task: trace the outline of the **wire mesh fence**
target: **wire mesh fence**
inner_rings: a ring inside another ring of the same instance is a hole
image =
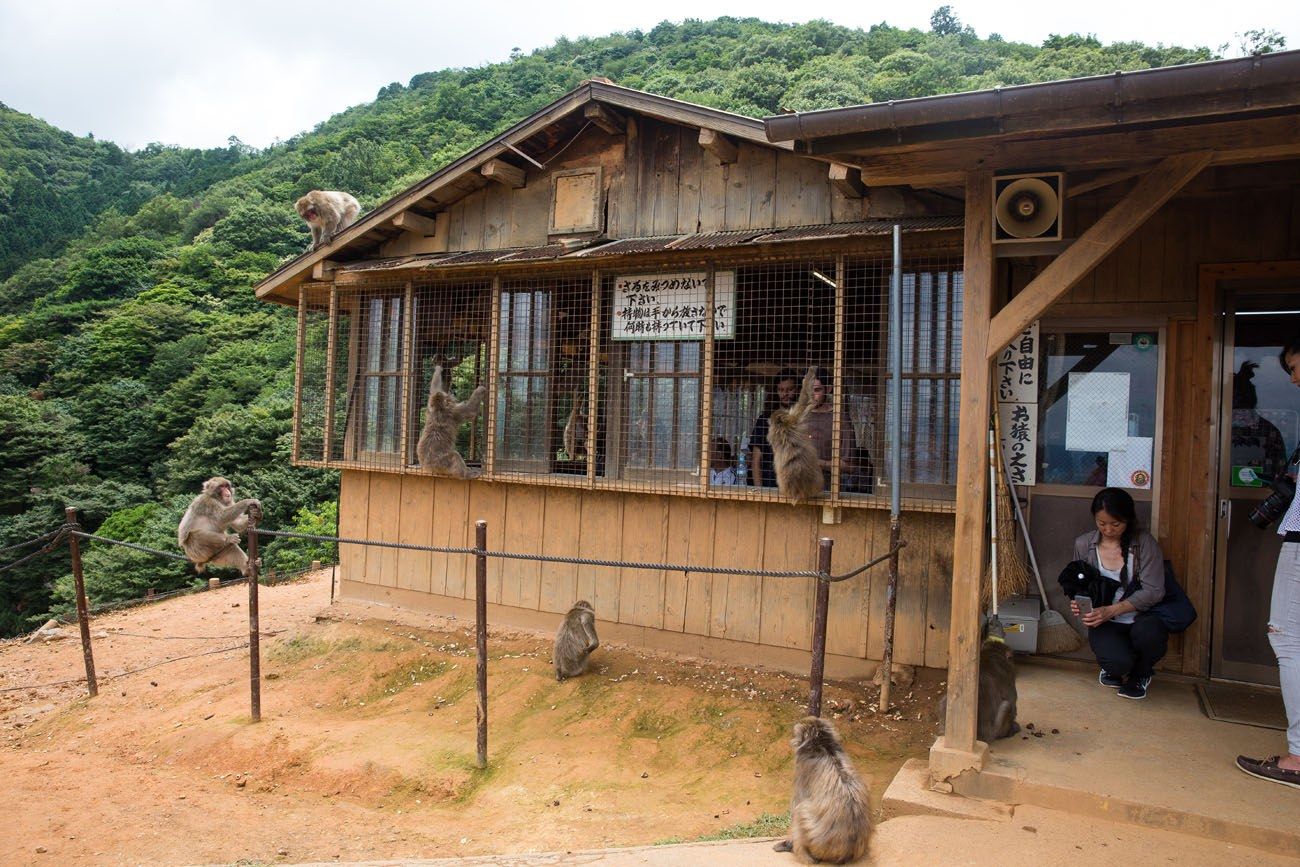
[[[771,411],[798,401],[805,372],[815,372],[806,427],[824,474],[823,493],[812,501],[838,505],[884,506],[890,490],[884,420],[893,400],[902,400],[903,419],[901,492],[910,508],[950,508],[955,478],[962,283],[959,251],[941,248],[906,259],[903,270],[903,384],[900,396],[889,392],[887,362],[889,257],[828,254],[759,261],[727,260],[653,269],[558,271],[453,280],[368,278],[365,284],[305,289],[302,298],[297,461],[344,467],[472,476],[539,483],[781,501],[766,433]],[[459,416],[430,418],[430,389],[448,391]],[[418,453],[441,425],[451,430],[430,462]],[[482,386],[481,404],[471,399]]]

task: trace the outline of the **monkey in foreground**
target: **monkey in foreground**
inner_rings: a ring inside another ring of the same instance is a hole
[[[244,499],[234,503],[232,484],[223,477],[212,477],[203,484],[201,493],[192,500],[178,527],[177,536],[179,544],[201,575],[208,564],[237,568],[246,578],[249,574],[248,558],[239,545],[239,535],[246,529],[250,515],[257,521],[261,516],[261,507],[258,499]]]
[[[586,670],[589,656],[600,645],[595,628],[594,609],[588,601],[581,600],[576,602],[566,615],[557,632],[554,644],[553,660],[558,681],[583,674]]]
[[[312,246],[313,250],[331,241],[334,235],[346,228],[354,222],[360,210],[360,205],[356,198],[347,192],[313,190],[296,201],[295,207],[300,216],[309,224],[312,235]]]
[[[824,478],[816,447],[807,428],[806,419],[813,406],[816,368],[811,366],[803,378],[801,391],[794,404],[788,408],[778,408],[770,414],[767,438],[772,449],[776,479],[781,495],[797,499],[804,499],[817,495],[823,490]]]
[[[464,479],[475,478],[482,474],[480,470],[469,468],[456,449],[455,441],[459,424],[477,416],[486,390],[481,384],[466,401],[458,403],[442,384],[442,366],[435,367],[430,383],[424,426],[415,449],[421,466],[437,473]]]
[[[578,395],[574,393],[572,408],[563,430],[562,441],[567,460],[573,461],[578,459],[580,450],[584,457],[589,453],[588,442],[588,419],[585,405],[580,404]]]
[[[982,623],[982,641],[979,659],[979,682],[977,720],[977,738],[987,743],[1014,735],[1021,730],[1016,718],[1018,697],[1013,652],[1005,640],[1005,630],[999,618],[986,616]],[[939,702],[939,713],[941,726],[946,714],[946,694]]]
[[[810,715],[795,725],[791,744],[795,751],[794,787],[791,804],[791,837],[774,845],[775,851],[792,851],[800,862],[845,864],[857,860],[866,855],[870,831],[869,792],[853,767],[834,728],[829,721]]]

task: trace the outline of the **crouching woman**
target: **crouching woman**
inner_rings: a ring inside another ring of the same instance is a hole
[[[1091,509],[1096,529],[1080,535],[1074,543],[1074,559],[1094,566],[1104,578],[1113,583],[1113,604],[1095,606],[1091,612],[1082,615],[1077,602],[1071,601],[1071,610],[1088,628],[1089,643],[1100,666],[1099,683],[1116,689],[1121,697],[1138,700],[1145,698],[1156,664],[1166,654],[1169,632],[1163,621],[1150,609],[1165,598],[1163,555],[1157,540],[1139,527],[1133,498],[1121,488],[1103,488],[1093,499]]]

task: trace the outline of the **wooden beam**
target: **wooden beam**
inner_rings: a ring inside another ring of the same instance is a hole
[[[1150,165],[1139,165],[1104,171],[1087,181],[1075,184],[1067,182],[1065,188],[1066,198],[1085,194],[1126,180],[1149,171]]]
[[[1044,268],[1042,272],[998,313],[991,324],[986,352],[990,360],[1031,322],[1040,317],[1051,304],[1086,276],[1166,202],[1212,161],[1212,152],[1203,151],[1168,157],[1156,166],[1122,199],[1086,231],[1063,253]]]
[[[987,350],[990,320],[993,308],[995,264],[992,241],[993,182],[990,170],[969,172],[966,183],[963,282],[961,385],[959,399],[959,434],[952,572],[952,599],[949,638],[947,696],[945,735],[931,750],[931,777],[944,779],[981,766],[984,749],[977,743],[979,624],[980,600],[987,522],[985,509],[988,495],[987,435],[991,410],[990,363]]]
[[[865,192],[865,187],[862,182],[860,168],[839,163],[831,163],[828,167],[828,176],[832,186],[848,198],[862,198]]]
[[[592,102],[584,108],[584,117],[610,135],[622,135],[626,128],[626,119],[618,112],[599,103]]]
[[[480,168],[480,174],[484,177],[501,183],[513,189],[524,187],[526,174],[524,170],[499,159],[491,159]]]
[[[393,220],[393,225],[405,231],[426,236],[434,236],[437,231],[437,219],[428,217],[409,211],[405,211],[396,215]]]
[[[737,161],[739,152],[736,143],[729,137],[714,130],[701,128],[699,132],[699,145],[705,150],[712,154],[723,164],[729,164]]]
[[[329,281],[333,279],[333,272],[339,267],[340,263],[333,260],[324,259],[314,263],[312,271],[312,279],[319,281]]]

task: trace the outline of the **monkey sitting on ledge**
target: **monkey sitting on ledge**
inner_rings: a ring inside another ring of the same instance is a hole
[[[296,201],[295,207],[300,216],[308,223],[312,234],[312,250],[329,243],[336,234],[352,224],[360,211],[360,205],[356,198],[347,192],[313,190]]]

